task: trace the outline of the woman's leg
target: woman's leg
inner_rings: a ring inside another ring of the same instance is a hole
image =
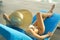
[[[37,15],[37,21],[32,25],[37,26],[38,31],[39,29],[39,34],[43,34],[45,30],[45,28],[43,20],[41,13],[37,13],[36,17]]]
[[[39,34],[43,34],[45,30],[44,24],[43,20],[45,20],[45,18],[52,16],[54,7],[55,7],[55,3],[53,6],[52,4],[52,7],[49,11],[49,12],[42,14],[41,13],[37,13],[37,21],[32,25],[37,26],[39,27],[37,27],[39,31]]]
[[[51,9],[46,13],[42,14],[43,19],[48,18],[46,17],[51,17],[53,14],[53,9],[55,8],[55,4],[53,4]]]

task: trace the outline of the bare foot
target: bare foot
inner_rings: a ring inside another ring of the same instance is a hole
[[[53,15],[53,11],[55,7],[55,4],[53,4],[51,8],[48,12],[47,14],[49,18],[50,17]]]
[[[51,8],[48,12],[49,13],[53,13],[54,7],[55,9],[55,4],[53,4]]]

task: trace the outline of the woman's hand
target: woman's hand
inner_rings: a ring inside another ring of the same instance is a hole
[[[48,32],[49,37],[51,37],[53,34],[54,33]]]

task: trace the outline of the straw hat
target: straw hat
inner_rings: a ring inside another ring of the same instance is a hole
[[[10,21],[15,25],[21,28],[22,27],[23,28],[29,26],[32,22],[32,14],[29,10],[23,9],[19,10],[17,10],[12,13],[9,17]]]

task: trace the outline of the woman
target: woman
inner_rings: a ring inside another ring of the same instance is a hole
[[[50,8],[49,12],[40,14],[42,13],[38,12],[36,16],[37,16],[37,18],[36,22],[32,25],[37,26],[39,26],[36,28],[38,28],[40,32],[39,33],[39,34],[43,34],[45,30],[44,23],[43,21],[48,17],[51,17],[53,14],[53,10],[55,6],[54,4],[51,9]]]
[[[3,16],[7,23],[7,27],[9,25],[9,26],[13,26],[23,30],[25,32],[26,35],[30,36],[32,39],[35,40],[35,39],[43,39],[50,36],[52,36],[52,33],[49,32],[49,33],[46,34],[46,35],[40,35],[43,34],[45,30],[45,26],[44,26],[44,23],[43,20],[45,20],[45,18],[47,18],[47,17],[51,17],[53,14],[52,14],[53,13],[53,10],[55,5],[52,6],[51,10],[45,14],[42,14],[40,13],[39,12],[37,13],[37,19],[36,22],[33,25],[30,25],[32,21],[32,15],[30,11],[26,10],[27,9],[18,10],[14,12],[9,16],[5,14]],[[29,25],[30,25],[30,26]],[[34,26],[33,26],[34,25]]]

